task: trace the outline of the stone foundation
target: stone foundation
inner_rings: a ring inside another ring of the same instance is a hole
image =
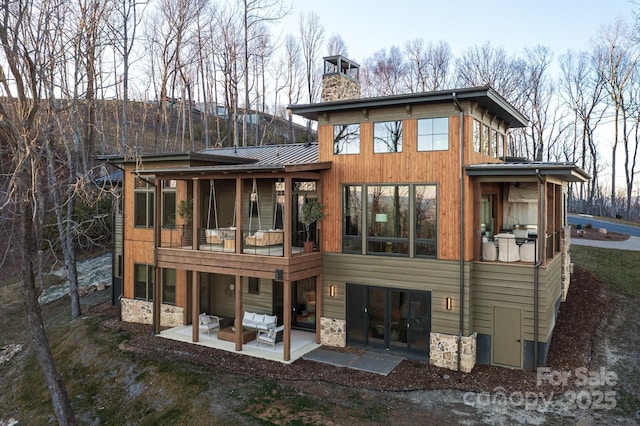
[[[326,346],[337,347],[346,347],[346,321],[325,317],[321,317],[321,344]]]
[[[121,310],[122,320],[128,322],[148,324],[152,324],[153,320],[152,315],[153,311],[152,302],[121,298]],[[183,325],[183,308],[177,306],[162,304],[161,309],[160,321],[162,327],[173,327]]]
[[[571,227],[567,226],[561,229],[560,238],[560,249],[562,258],[561,275],[562,301],[566,301],[566,299],[570,283],[570,277],[573,270],[573,265],[571,262],[570,249]]]
[[[458,336],[431,332],[430,335],[430,364],[452,370],[457,371]],[[476,341],[477,333],[474,333],[467,337],[462,337],[461,347],[462,351],[460,366],[461,371],[468,373],[471,372],[476,362]]]

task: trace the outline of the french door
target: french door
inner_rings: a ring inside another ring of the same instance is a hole
[[[316,285],[315,276],[307,279],[292,282],[291,289],[291,307],[292,311],[291,318],[291,327],[301,329],[305,329],[315,331],[317,318],[316,309]],[[278,281],[273,281],[273,302],[274,312],[278,317],[278,322],[281,326],[283,315],[283,283]]]
[[[424,355],[429,355],[429,337],[431,321],[431,293],[426,291],[409,290],[351,284],[347,284],[347,343],[374,347]]]

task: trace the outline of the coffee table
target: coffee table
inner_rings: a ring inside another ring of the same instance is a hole
[[[231,342],[235,342],[235,334],[234,327],[227,327],[219,330],[217,334],[219,340],[227,341]],[[242,333],[242,343],[245,344],[251,341],[256,339],[256,331],[251,329],[247,329],[243,328]]]

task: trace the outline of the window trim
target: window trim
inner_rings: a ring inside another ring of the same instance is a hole
[[[134,263],[133,272],[133,281],[134,299],[149,302],[153,302],[154,298],[154,294],[155,270],[153,265],[141,263]],[[138,281],[136,272],[138,267],[146,267],[145,295],[141,296],[136,295],[136,289]]]
[[[444,116],[440,117],[430,117],[418,118],[416,121],[416,152],[424,152],[447,151],[450,149],[450,145],[449,141],[450,135],[449,129],[450,121],[450,116]],[[435,127],[435,120],[446,120],[446,133],[436,133],[434,129]],[[447,144],[446,148],[435,148],[435,136],[446,135]],[[424,133],[420,133],[420,121],[425,122],[430,122],[430,132]],[[421,148],[420,140],[421,136],[429,140],[424,143],[428,142],[429,146],[428,148]]]
[[[403,146],[403,120],[389,120],[387,121],[379,121],[373,123],[373,154],[384,154],[401,153]],[[399,133],[395,151],[391,150],[378,150],[378,145],[383,145],[389,149],[393,144],[393,138],[394,132],[389,129],[389,127],[380,127],[385,125],[395,126],[399,126]],[[380,129],[384,131],[384,137],[380,137],[376,135],[376,129]]]
[[[134,204],[133,208],[134,212],[133,223],[134,228],[149,229],[154,228],[155,220],[155,186],[150,182],[136,177],[134,185]],[[143,224],[137,222],[137,216],[140,208],[142,207],[138,205],[138,195],[143,193],[145,200],[144,208],[145,212],[145,223]],[[141,182],[145,186],[138,186],[136,182]]]
[[[333,155],[359,155],[361,152],[361,127],[360,123],[349,123],[347,124],[337,124],[333,126]],[[349,146],[357,142],[357,149],[352,152],[349,149],[345,152],[337,152],[336,147],[338,143],[336,131],[337,127],[342,127],[343,129],[350,128],[354,128],[354,133],[346,132],[347,137],[343,139],[346,141],[344,146]],[[357,141],[356,140],[356,134],[357,136]]]
[[[355,183],[342,185],[341,230],[341,252],[347,254],[358,254],[363,255],[437,259],[438,255],[440,195],[438,182],[382,183]],[[368,235],[369,218],[370,214],[368,207],[368,187],[373,186],[398,186],[409,186],[409,204],[408,208],[409,222],[408,226],[409,232],[409,237],[376,237],[372,240]],[[416,188],[420,186],[431,186],[435,188],[435,239],[417,239],[416,196]],[[358,224],[359,235],[346,235],[346,216],[347,210],[346,201],[347,189],[351,187],[358,187],[360,191],[360,198],[361,210]],[[369,241],[377,241],[404,242],[408,243],[408,253],[369,252],[368,247]],[[432,243],[435,247],[435,255],[417,254],[417,245],[421,243]],[[346,241],[360,241],[360,250],[348,250]]]

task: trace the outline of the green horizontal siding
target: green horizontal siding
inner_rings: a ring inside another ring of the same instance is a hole
[[[494,305],[515,307],[523,309],[523,322],[524,339],[533,340],[534,332],[534,267],[527,265],[515,265],[477,262],[473,264],[471,293],[472,295],[474,331],[484,334],[492,335],[493,328],[492,319]],[[538,341],[547,341],[555,324],[555,305],[561,293],[561,260],[559,256],[546,267],[539,267],[538,306]]]
[[[451,334],[459,334],[459,304],[460,266],[459,262],[428,259],[397,258],[381,256],[368,256],[333,253],[325,253],[323,266],[324,290],[323,316],[346,320],[346,283],[372,286],[418,290],[431,292],[432,308],[432,331]],[[469,288],[470,264],[465,263],[464,268],[465,289],[464,312],[464,334],[470,334],[470,295]],[[445,300],[448,296],[453,299],[453,308],[450,312],[446,310]],[[336,297],[328,297],[330,285],[337,285]]]

